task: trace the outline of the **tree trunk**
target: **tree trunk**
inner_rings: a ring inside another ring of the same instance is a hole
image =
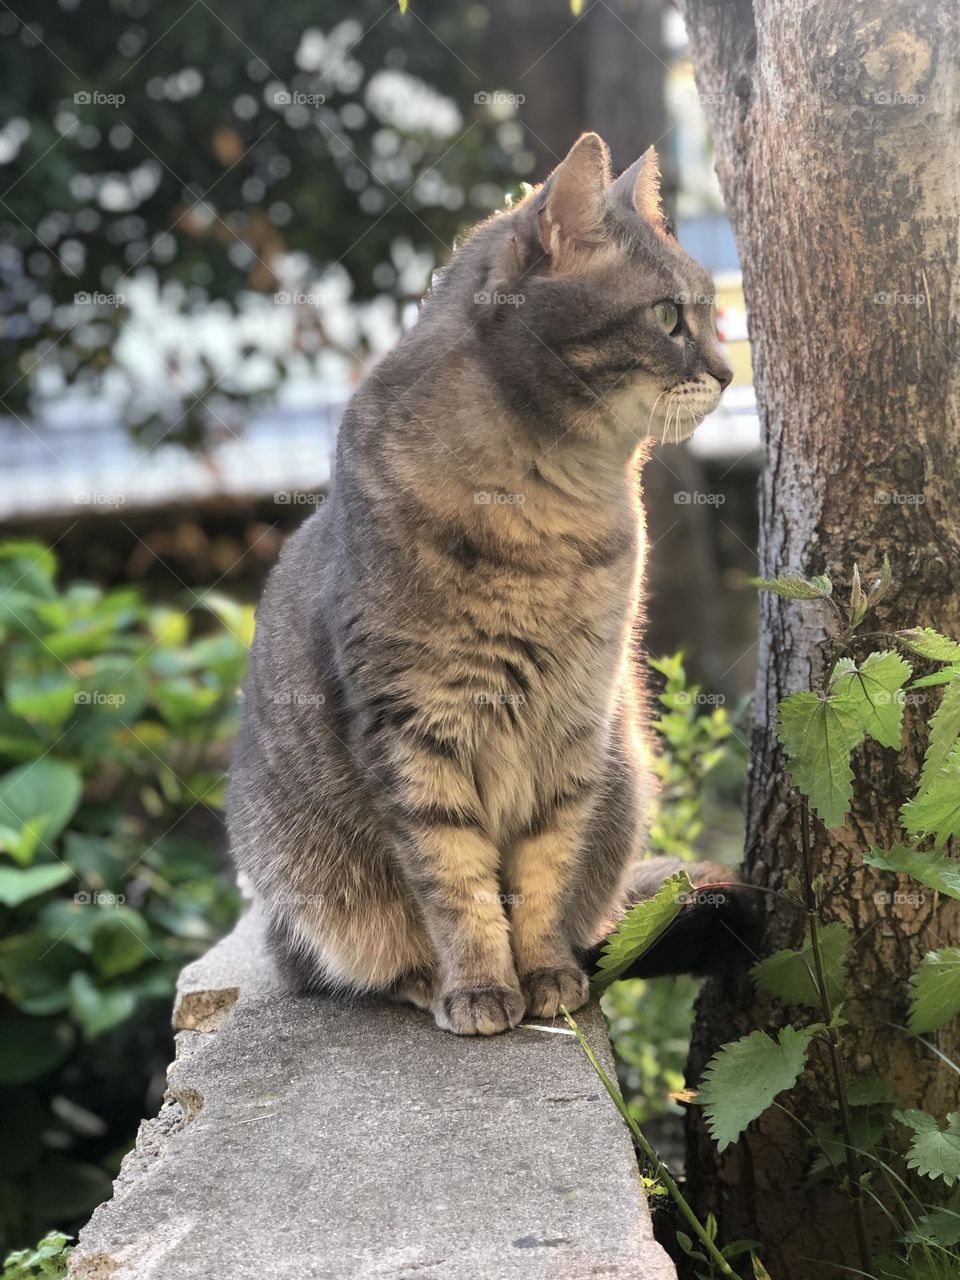
[[[879,618],[885,629],[925,624],[960,637],[960,405],[958,227],[960,216],[960,10],[952,0],[753,0],[685,0],[696,73],[711,118],[719,173],[740,250],[766,458],[761,488],[760,572],[821,572],[846,583],[854,563],[873,568],[888,551],[896,583]],[[890,1080],[909,1106],[921,1106],[939,1115],[956,1108],[957,1078],[925,1046],[888,1026],[906,1021],[906,979],[927,950],[958,939],[960,904],[935,902],[931,891],[920,905],[882,905],[873,895],[891,881],[863,867],[862,855],[873,843],[888,849],[901,835],[896,812],[911,790],[938,690],[927,689],[926,700],[907,707],[903,757],[868,742],[854,753],[854,810],[844,829],[828,832],[815,822],[815,869],[826,876],[825,915],[849,925],[857,939],[849,957],[844,1054],[852,1080],[874,1071]],[[771,1109],[720,1157],[692,1107],[689,1125],[689,1178],[699,1206],[717,1212],[724,1237],[759,1236],[774,1280],[808,1280],[818,1259],[858,1267],[848,1203],[823,1183],[808,1182],[809,1146],[802,1132],[781,1110]],[[773,735],[777,700],[820,681],[827,622],[825,607],[764,596],[747,802],[746,876],[761,888],[779,890],[799,867],[799,809]],[[704,986],[688,1071],[694,1084],[718,1045],[778,1019],[745,978]],[[792,1101],[808,1125],[829,1117],[829,1063],[818,1047]],[[770,896],[771,945],[797,945],[802,929],[799,913]],[[960,1061],[960,1029],[956,1020],[933,1037],[948,1056]]]

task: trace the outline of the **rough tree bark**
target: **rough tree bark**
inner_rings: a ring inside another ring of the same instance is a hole
[[[957,263],[960,210],[960,8],[951,0],[684,0],[697,77],[711,117],[719,173],[740,249],[766,455],[761,497],[760,573],[825,571],[845,582],[855,560],[866,569],[889,552],[897,586],[880,618],[890,628],[923,624],[960,636],[960,270]],[[829,916],[847,923],[858,938],[850,957],[845,1048],[851,1077],[879,1071],[914,1105],[942,1115],[957,1106],[957,1078],[921,1045],[889,1028],[905,1018],[905,977],[928,950],[960,936],[958,903],[882,906],[873,895],[891,882],[864,868],[861,855],[872,844],[891,847],[937,691],[907,710],[905,760],[876,746],[858,748],[853,816],[840,832],[815,827],[815,862],[829,884]],[[726,1238],[760,1235],[775,1280],[808,1280],[817,1258],[857,1267],[849,1208],[844,1198],[804,1177],[809,1158],[805,1137],[782,1112],[772,1109],[720,1158],[691,1107],[688,1172],[699,1206],[717,1211]],[[826,616],[815,608],[764,597],[747,803],[746,873],[760,888],[779,889],[799,865],[798,811],[772,731],[777,700],[820,679]],[[718,1044],[777,1020],[746,979],[704,987],[689,1067],[694,1084]],[[818,1049],[794,1101],[808,1120],[826,1118],[829,1070]],[[769,908],[772,945],[797,945],[800,914],[778,904]],[[937,1035],[943,1052],[960,1061],[960,1029],[956,1021]]]

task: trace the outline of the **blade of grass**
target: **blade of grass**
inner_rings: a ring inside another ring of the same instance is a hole
[[[561,1006],[561,1010],[589,1062],[630,1130],[636,1144],[656,1169],[657,1174],[712,1261],[718,1268],[723,1276],[739,1280],[714,1242],[709,1236],[671,1175],[667,1167],[643,1134],[632,1117],[622,1096],[596,1057],[592,1049],[567,1009]]]

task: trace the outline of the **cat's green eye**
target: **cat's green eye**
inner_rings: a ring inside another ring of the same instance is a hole
[[[678,306],[671,301],[664,300],[653,305],[653,311],[659,323],[668,335],[673,336],[679,325],[680,319],[680,311]]]

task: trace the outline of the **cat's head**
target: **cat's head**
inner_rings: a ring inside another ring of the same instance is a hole
[[[611,180],[608,150],[597,134],[584,134],[543,184],[520,203],[484,224],[453,260],[451,275],[458,274],[461,287],[451,291],[471,318],[489,367],[514,403],[535,406],[567,423],[573,419],[590,433],[677,440],[688,437],[706,414],[714,409],[732,375],[716,338],[714,287],[709,273],[685,253],[669,229],[660,207],[658,160],[652,148],[618,178]],[[457,256],[468,259],[468,270],[456,273]]]

